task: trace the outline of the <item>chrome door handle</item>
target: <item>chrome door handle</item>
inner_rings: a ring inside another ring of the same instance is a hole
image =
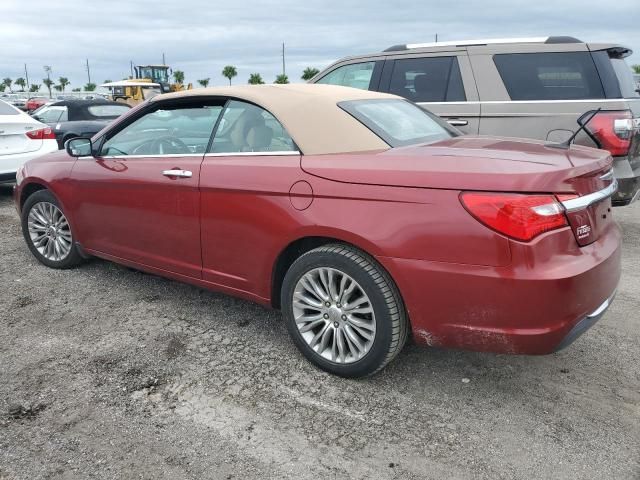
[[[191,178],[192,176],[192,172],[187,170],[176,169],[173,169],[169,170],[165,170],[161,172],[165,176],[170,177]]]
[[[448,123],[453,126],[466,126],[468,125],[468,121],[464,120],[454,119],[447,120],[447,124]]]

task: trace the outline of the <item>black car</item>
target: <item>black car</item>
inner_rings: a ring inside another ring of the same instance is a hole
[[[53,130],[60,149],[64,148],[64,143],[69,139],[77,137],[90,137],[131,108],[130,105],[99,99],[91,100],[65,100],[46,105],[35,111],[32,116],[36,119],[51,126]]]

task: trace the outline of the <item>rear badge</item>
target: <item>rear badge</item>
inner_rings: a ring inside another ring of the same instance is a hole
[[[591,232],[591,227],[588,225],[582,225],[576,229],[576,234],[578,239],[583,239],[589,236]]]

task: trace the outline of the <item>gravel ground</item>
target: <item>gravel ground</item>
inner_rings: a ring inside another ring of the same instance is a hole
[[[95,260],[73,271],[54,271],[37,263],[24,244],[8,187],[0,189],[0,479],[168,478],[172,479],[361,478],[472,478],[477,479],[582,478],[640,478],[640,203],[614,212],[625,233],[623,277],[615,303],[602,321],[566,351],[545,357],[521,357],[419,348],[410,344],[390,366],[374,378],[358,381],[335,378],[314,368],[293,348],[279,314],[243,301]]]

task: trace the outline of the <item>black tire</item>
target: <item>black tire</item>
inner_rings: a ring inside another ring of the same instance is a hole
[[[73,237],[71,225],[69,225],[71,233],[71,239],[69,252],[63,258],[56,260],[47,258],[39,251],[31,237],[29,230],[29,215],[33,208],[40,204],[52,204],[60,210],[64,216],[64,211],[55,196],[48,190],[38,190],[27,198],[22,209],[21,220],[23,235],[29,249],[39,262],[51,268],[60,269],[65,269],[72,268],[83,262],[83,259]]]
[[[285,276],[282,287],[281,300],[282,310],[288,330],[295,344],[308,360],[325,371],[344,377],[354,378],[372,375],[382,369],[401,351],[408,337],[409,325],[403,302],[395,284],[387,272],[369,255],[351,246],[343,244],[330,244],[310,251],[299,257],[291,266]],[[299,281],[308,273],[319,268],[326,268],[338,270],[355,280],[369,299],[375,318],[375,334],[372,345],[363,357],[350,363],[333,361],[317,353],[305,340],[296,323],[294,315],[294,294]]]

